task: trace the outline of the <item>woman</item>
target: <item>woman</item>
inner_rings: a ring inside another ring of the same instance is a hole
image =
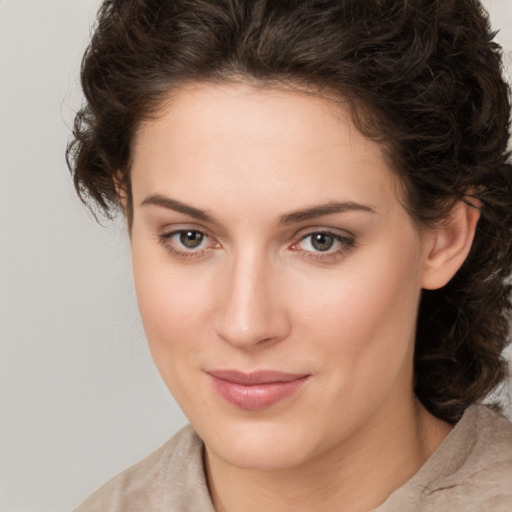
[[[110,215],[119,207],[126,218],[131,240],[134,277],[142,319],[156,366],[192,424],[144,461],[109,482],[77,510],[285,511],[511,510],[512,504],[512,426],[497,412],[478,404],[505,379],[506,366],[501,354],[506,344],[510,307],[512,170],[507,152],[509,106],[498,46],[492,42],[487,19],[478,1],[389,0],[375,1],[116,0],[105,2],[81,71],[86,104],[77,117],[68,159],[80,197]]]

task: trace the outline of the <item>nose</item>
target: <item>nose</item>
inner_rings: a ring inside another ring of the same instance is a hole
[[[286,310],[283,294],[276,279],[277,275],[277,269],[253,252],[248,251],[243,255],[239,255],[229,268],[228,276],[221,288],[224,293],[219,299],[219,305],[216,316],[216,331],[218,336],[231,345],[239,348],[250,349],[277,342],[287,337],[290,331],[290,324]]]

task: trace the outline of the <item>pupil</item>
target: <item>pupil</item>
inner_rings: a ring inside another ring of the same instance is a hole
[[[332,236],[327,234],[321,233],[317,233],[319,234],[314,235],[312,240],[312,244],[315,249],[319,251],[327,251],[332,247],[334,240]]]
[[[200,245],[203,240],[204,236],[200,233],[196,231],[189,231],[180,233],[180,241],[185,247],[190,248],[196,248]]]

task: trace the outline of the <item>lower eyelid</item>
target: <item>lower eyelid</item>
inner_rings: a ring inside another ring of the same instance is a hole
[[[344,257],[354,249],[355,245],[353,242],[348,244],[343,244],[336,248],[335,250],[322,252],[320,251],[311,251],[307,250],[297,251],[300,256],[306,259],[327,262],[331,261],[335,261],[339,259]]]

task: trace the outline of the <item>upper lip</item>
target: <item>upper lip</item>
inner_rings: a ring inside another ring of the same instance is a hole
[[[273,370],[261,370],[249,372],[244,372],[236,370],[223,369],[221,370],[210,370],[206,372],[215,378],[219,379],[237,384],[246,385],[253,385],[275,383],[284,383],[302,379],[309,376],[309,374],[296,374]]]

